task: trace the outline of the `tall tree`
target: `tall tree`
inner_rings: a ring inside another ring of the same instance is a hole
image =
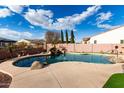
[[[68,33],[66,29],[66,43],[68,44],[69,43],[68,38]]]
[[[51,31],[47,31],[45,35],[46,43],[49,43],[54,45],[60,42],[60,33],[58,32]]]
[[[64,43],[64,37],[62,29],[61,32],[61,42]]]
[[[75,36],[74,38],[74,32],[75,31],[71,30],[71,37],[70,41],[71,43],[75,43],[75,38],[74,40]]]

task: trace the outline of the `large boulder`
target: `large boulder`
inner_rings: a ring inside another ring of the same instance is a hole
[[[40,62],[38,61],[34,61],[31,66],[31,70],[34,70],[43,68],[44,65]]]

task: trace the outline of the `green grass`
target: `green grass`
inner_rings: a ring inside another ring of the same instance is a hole
[[[114,74],[111,76],[103,87],[104,88],[124,88],[124,73],[116,73],[118,74]]]

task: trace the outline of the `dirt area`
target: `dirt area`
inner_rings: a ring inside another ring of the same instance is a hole
[[[12,80],[12,77],[8,75],[1,72],[0,73],[0,88],[8,88]]]

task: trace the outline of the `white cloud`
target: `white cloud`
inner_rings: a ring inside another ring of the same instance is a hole
[[[18,24],[20,27],[22,25],[22,21],[21,20]]]
[[[75,27],[76,25],[81,23],[82,21],[87,20],[85,19],[97,12],[101,7],[99,6],[92,6],[88,8],[87,9],[87,10],[82,12],[81,14],[75,14],[71,16],[67,16],[63,18],[59,18],[55,20],[52,19],[53,15],[53,12],[49,10],[45,10],[41,9],[37,10],[29,9],[28,13],[27,11],[26,14],[23,16],[33,25],[39,26],[45,29],[55,30],[59,30],[63,29],[61,30],[70,29],[75,29]]]
[[[112,29],[118,27],[119,27],[119,25],[115,26],[108,24],[103,23],[106,21],[110,21],[110,20],[113,15],[110,11],[106,13],[102,13],[98,14],[98,18],[95,20],[97,21],[96,24],[98,28],[108,29]]]
[[[50,10],[46,10],[40,9],[39,10],[29,9],[27,13],[26,11],[26,14],[23,16],[33,25],[40,26],[44,28],[46,28],[50,27],[50,23],[51,25],[53,20],[51,19],[53,15],[53,14]]]
[[[113,16],[111,12],[106,12],[108,13],[101,13],[97,15],[100,16],[96,19],[97,21],[97,23],[101,23],[105,21],[110,20],[111,17]]]
[[[11,16],[11,11],[9,9],[5,8],[1,9],[0,10],[0,18],[4,18],[8,16]]]
[[[23,11],[24,7],[24,5],[8,5],[7,7],[12,11],[17,13],[21,13]]]
[[[28,26],[32,29],[34,29],[34,26]]]
[[[111,29],[119,27],[121,25],[114,26],[107,24],[98,24],[97,27],[107,29]]]
[[[31,38],[32,36],[33,35],[29,32],[18,32],[10,29],[4,28],[0,28],[0,37],[2,37],[16,40],[26,38]]]
[[[88,9],[80,14],[75,14],[71,16],[69,16],[62,18],[57,19],[57,22],[53,23],[54,26],[59,29],[74,29],[76,25],[81,23],[82,21],[87,20],[85,19],[97,12],[101,7],[99,6],[93,6],[88,8],[86,8]]]

